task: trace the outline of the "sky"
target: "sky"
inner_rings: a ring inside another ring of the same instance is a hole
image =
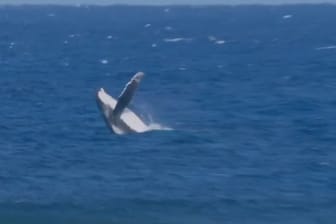
[[[0,4],[65,4],[69,5],[88,4],[97,4],[101,5],[118,4],[124,4],[147,5],[166,5],[179,4],[198,5],[221,4],[231,4],[229,5],[236,4],[288,4],[307,3],[311,4],[312,3],[331,3],[336,4],[336,0],[0,0]]]

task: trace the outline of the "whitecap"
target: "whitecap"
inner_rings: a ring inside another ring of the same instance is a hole
[[[208,39],[209,41],[219,45],[225,44],[227,42],[225,40],[216,38],[215,36],[208,36]]]
[[[221,45],[226,43],[226,41],[224,40],[218,40],[214,43]]]
[[[147,23],[149,24],[145,24],[144,27],[147,28],[151,27],[151,24]]]
[[[292,77],[288,75],[281,77],[285,80],[289,80],[293,78]]]
[[[112,35],[108,35],[106,38],[108,39],[112,39],[114,37]]]
[[[157,45],[158,44],[154,43],[151,45],[153,48],[157,47]]]
[[[10,50],[11,49],[16,45],[15,42],[11,42],[9,45]]]
[[[173,28],[170,26],[166,26],[164,29],[167,31],[171,31]]]
[[[208,36],[208,40],[211,42],[213,42],[217,40],[218,39],[214,36]]]
[[[66,40],[62,43],[66,44],[70,43]]]
[[[285,19],[289,19],[293,17],[293,15],[288,14],[286,15],[285,15],[281,18]]]
[[[55,14],[54,13],[50,13],[49,12],[48,17],[55,17]]]
[[[77,34],[71,34],[67,36],[70,38],[75,38],[75,37],[80,35]]]
[[[170,8],[165,8],[164,11],[166,13],[170,12]]]
[[[326,161],[323,161],[319,163],[319,165],[324,166],[330,166],[330,163]]]
[[[108,64],[109,63],[107,59],[104,59],[100,60],[101,64]]]
[[[316,50],[327,50],[336,49],[336,45],[331,45],[329,46],[325,46],[316,48]]]
[[[181,42],[182,41],[187,42],[193,40],[190,38],[182,38],[178,37],[180,38],[165,38],[164,41],[167,42]]]

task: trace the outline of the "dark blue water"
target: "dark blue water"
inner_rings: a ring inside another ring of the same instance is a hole
[[[336,7],[328,5],[314,6],[297,6],[183,7],[63,7],[48,6],[0,7],[0,223],[102,223],[186,224],[245,223],[265,224],[272,223],[333,224],[336,219],[336,28]],[[137,71],[144,71],[146,75],[131,106],[148,120],[170,127],[173,131],[159,131],[121,136],[113,135],[106,127],[95,102],[96,91],[102,87],[116,97],[130,77]]]

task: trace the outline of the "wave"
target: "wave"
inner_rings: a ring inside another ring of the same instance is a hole
[[[100,62],[102,64],[108,64],[110,62],[106,59],[101,59]]]
[[[226,41],[222,39],[218,39],[217,37],[213,36],[208,36],[208,40],[211,42],[216,44],[221,45],[226,43]]]
[[[284,19],[289,19],[293,17],[293,15],[288,14],[281,17]]]
[[[221,45],[221,44],[225,44],[227,42],[224,40],[218,40],[214,43]]]
[[[170,26],[165,26],[165,28],[163,28],[167,31],[170,31],[174,29]]]
[[[190,38],[185,38],[179,37],[177,38],[165,38],[164,41],[167,42],[179,42],[183,41],[184,42],[189,42],[193,40]]]
[[[336,45],[331,45],[329,46],[325,46],[316,48],[316,50],[325,50],[336,49]]]

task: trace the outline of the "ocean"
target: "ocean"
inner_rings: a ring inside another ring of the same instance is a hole
[[[293,5],[289,6],[108,6],[0,6],[0,224],[131,224],[135,223],[152,224],[281,224],[334,224],[336,219],[336,16],[336,5]],[[154,123],[166,128],[140,134],[114,135],[106,126],[96,103],[96,93],[102,87],[112,96],[117,97],[129,79],[139,70],[146,74],[130,106],[149,123]]]

